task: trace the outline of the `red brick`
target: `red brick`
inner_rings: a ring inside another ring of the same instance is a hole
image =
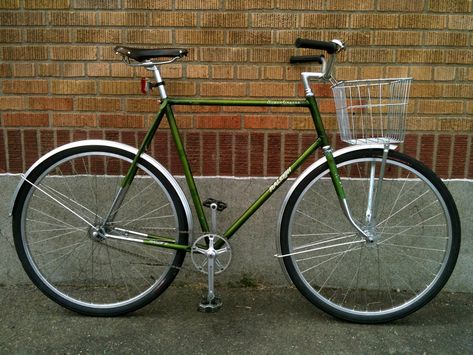
[[[1,97],[0,98],[0,110],[4,110],[8,111],[13,110],[19,110],[26,109],[25,101],[23,97],[19,96],[3,96]]]
[[[244,121],[244,127],[248,129],[287,129],[289,126],[288,116],[254,116],[246,115]]]
[[[48,92],[48,82],[45,80],[33,80],[35,81],[27,80],[4,80],[3,83],[3,94],[20,94],[25,93],[40,94],[44,94]]]
[[[126,0],[124,7],[124,8],[143,9],[148,10],[153,9],[157,9],[166,10],[172,7],[172,0],[162,0],[158,1],[150,0]],[[96,6],[97,6],[97,2],[94,0],[87,0],[91,2],[92,8]],[[119,7],[118,5],[117,8]]]
[[[46,97],[39,97],[35,96],[29,98],[29,107],[34,110],[72,110],[73,102],[72,98],[68,98]]]
[[[175,5],[176,9],[189,9],[193,10],[200,9],[219,9],[220,7],[220,0],[175,0]]]
[[[21,77],[33,77],[34,75],[34,68],[33,64],[14,63],[13,68],[13,76],[18,78]]]
[[[100,114],[98,119],[99,127],[122,128],[144,128],[144,120],[143,116],[139,115],[131,115],[109,114]]]
[[[279,28],[277,29],[286,28],[296,28],[298,25],[298,18],[297,14],[287,13],[256,13],[251,15],[252,25],[257,28],[261,27],[264,28]]]
[[[3,129],[0,129],[0,173],[4,173],[7,172],[7,162],[6,157],[7,159],[4,131]]]
[[[97,123],[96,114],[82,113],[56,113],[52,115],[52,125],[55,127],[96,127]]]
[[[156,133],[154,137],[152,146],[153,150],[153,157],[157,159],[160,163],[167,167],[169,166],[169,152],[170,136],[169,131],[161,130]]]
[[[186,132],[185,135],[186,145],[186,149],[187,157],[193,173],[197,176],[202,175],[201,169],[202,165],[200,152],[201,138],[200,132]]]
[[[418,137],[420,137],[416,134],[406,134],[405,139],[403,145],[403,152],[408,155],[415,158],[417,157],[417,151]]]
[[[261,97],[291,97],[295,95],[295,85],[292,83],[250,83],[250,96]]]
[[[229,13],[221,12],[203,12],[201,16],[201,27],[214,27],[223,28],[227,27],[230,28],[247,27],[248,21],[248,15],[244,13],[236,12],[227,12]]]
[[[104,132],[101,130],[92,130],[94,131],[89,131],[89,139],[104,139]]]
[[[62,129],[56,131],[56,140],[57,146],[60,146],[68,143],[71,142],[71,131],[69,130]]]
[[[250,137],[250,176],[264,176],[264,166],[265,134],[263,133],[250,132]]]
[[[213,83],[209,82],[207,83],[201,83],[201,96],[224,97],[229,97],[246,96],[246,83],[222,82]]]
[[[233,133],[220,132],[218,135],[219,157],[219,165],[218,174],[225,176],[234,176],[233,165],[233,160],[234,156],[233,151]]]
[[[202,132],[202,175],[207,176],[217,176],[217,132]]]
[[[86,140],[88,135],[86,130],[82,130],[76,129],[72,131],[72,141],[75,141]]]
[[[303,134],[301,137],[301,152],[305,151],[310,145],[314,143],[316,139],[315,134]],[[303,163],[302,167],[302,171],[309,167],[316,159],[317,155],[313,156],[315,155],[311,156]],[[333,141],[332,144],[334,143]]]
[[[170,153],[169,164],[169,168],[172,174],[179,175],[183,175],[184,171],[179,156],[177,152],[177,149],[173,140],[171,140]]]
[[[40,155],[43,155],[50,151],[56,146],[54,134],[54,131],[50,130],[40,130]]]
[[[466,172],[467,166],[466,161],[468,150],[468,135],[456,135],[454,138],[453,155],[452,168],[452,172],[451,177],[455,179],[461,179],[466,178]]]
[[[136,132],[134,131],[121,131],[120,134],[120,142],[129,145],[133,147],[137,147],[137,142]]]
[[[433,157],[435,153],[434,149],[435,147],[435,138],[434,136],[430,134],[426,134],[426,135],[421,136],[421,143],[419,159],[421,161],[430,168],[432,169],[433,167]]]
[[[51,83],[51,93],[56,94],[96,94],[96,85],[95,81],[89,80],[53,80]]]
[[[288,167],[295,161],[299,154],[299,135],[295,133],[286,133],[284,136],[284,151],[283,149],[284,157],[284,168]]]
[[[436,163],[435,170],[438,175],[443,178],[449,178],[449,170],[450,156],[452,144],[452,136],[440,135],[438,138],[438,144],[436,158]]]
[[[20,130],[7,130],[8,157],[8,164],[9,172],[14,173],[20,173],[24,171],[23,160],[23,154],[22,133]]]
[[[23,113],[20,112],[16,113],[4,113],[2,117],[3,117],[3,126],[10,126],[16,127],[24,126],[34,127],[49,126],[49,115],[46,113]]]
[[[4,47],[1,53],[1,57],[4,60],[14,61],[17,60],[44,60],[48,59],[48,50],[46,46],[35,46],[29,45],[31,46],[11,47]]]
[[[234,174],[237,176],[249,176],[249,154],[250,150],[249,143],[249,134],[246,132],[237,132],[234,134],[235,144],[234,153],[235,165]]]
[[[201,129],[205,128],[210,129],[239,129],[241,126],[241,117],[238,115],[197,115],[195,118],[195,128],[199,128]]]
[[[269,133],[267,140],[267,176],[278,176],[282,173],[281,162],[281,133]]]
[[[120,99],[113,98],[95,97],[76,97],[76,104],[75,109],[81,111],[89,111],[108,112],[119,111],[121,106]],[[127,112],[132,112],[135,110],[127,110]]]

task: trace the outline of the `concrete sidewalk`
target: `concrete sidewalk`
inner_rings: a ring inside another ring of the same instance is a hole
[[[473,295],[467,294],[442,292],[433,302],[407,318],[389,324],[372,326],[352,324],[333,319],[310,304],[292,288],[268,288],[220,287],[220,294],[224,302],[224,308],[217,314],[204,314],[197,312],[196,308],[201,291],[196,287],[171,287],[157,300],[147,307],[127,317],[111,318],[95,318],[80,316],[65,310],[46,298],[32,286],[0,287],[0,354],[32,353],[61,354],[121,354],[161,353],[166,354],[234,354],[364,353],[473,354]]]

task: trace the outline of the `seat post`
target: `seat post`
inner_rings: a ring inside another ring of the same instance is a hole
[[[145,68],[148,70],[152,71],[154,75],[155,81],[156,79],[156,84],[158,88],[160,97],[163,100],[167,98],[167,94],[165,89],[164,82],[161,77],[161,75],[159,69],[157,65],[152,65],[148,67]]]

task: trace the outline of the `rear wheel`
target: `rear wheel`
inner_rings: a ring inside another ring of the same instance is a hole
[[[168,287],[177,274],[185,256],[185,252],[148,245],[143,243],[107,238],[106,233],[125,238],[149,239],[149,235],[172,242],[187,245],[188,239],[186,214],[178,194],[170,182],[154,165],[143,159],[139,161],[136,175],[111,223],[98,232],[97,228],[103,226],[103,221],[109,212],[120,185],[134,157],[132,153],[119,148],[102,145],[88,145],[66,149],[54,154],[36,167],[28,176],[18,194],[13,211],[13,230],[16,249],[25,270],[36,286],[51,299],[63,306],[77,312],[90,315],[114,316],[133,311],[152,301]]]
[[[395,151],[390,151],[386,162],[385,175],[382,181],[381,196],[374,217],[369,217],[368,196],[375,191],[379,181],[378,177],[382,161],[382,149],[367,149],[347,153],[337,157],[336,161],[353,217],[362,228],[373,236],[374,242],[369,242],[349,224],[341,209],[331,181],[327,163],[323,164],[307,175],[298,185],[287,201],[281,221],[280,244],[284,265],[291,279],[303,295],[313,303],[330,314],[350,321],[366,323],[385,322],[403,317],[425,305],[441,290],[454,269],[460,246],[460,223],[454,201],[443,183],[432,171],[416,160]]]

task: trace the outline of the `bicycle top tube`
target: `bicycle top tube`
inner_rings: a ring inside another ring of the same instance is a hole
[[[150,83],[142,83],[142,91],[144,92],[152,87],[158,87],[161,99],[166,99],[167,95],[164,86],[159,69],[160,65],[172,63],[188,54],[186,49],[167,48],[165,49],[157,49],[135,48],[123,46],[116,46],[114,49],[116,53],[122,56],[122,61],[126,64],[132,66],[143,67],[148,70],[153,71],[156,82],[154,84]],[[295,43],[296,48],[314,49],[325,51],[328,56],[326,60],[324,55],[314,55],[290,56],[290,64],[307,63],[319,63],[322,67],[320,72],[301,72],[301,78],[306,96],[314,96],[310,84],[310,80],[314,79],[333,82],[333,85],[336,81],[332,75],[333,67],[335,63],[336,54],[345,49],[344,43],[340,40],[335,39],[329,42],[304,39],[298,38]]]

